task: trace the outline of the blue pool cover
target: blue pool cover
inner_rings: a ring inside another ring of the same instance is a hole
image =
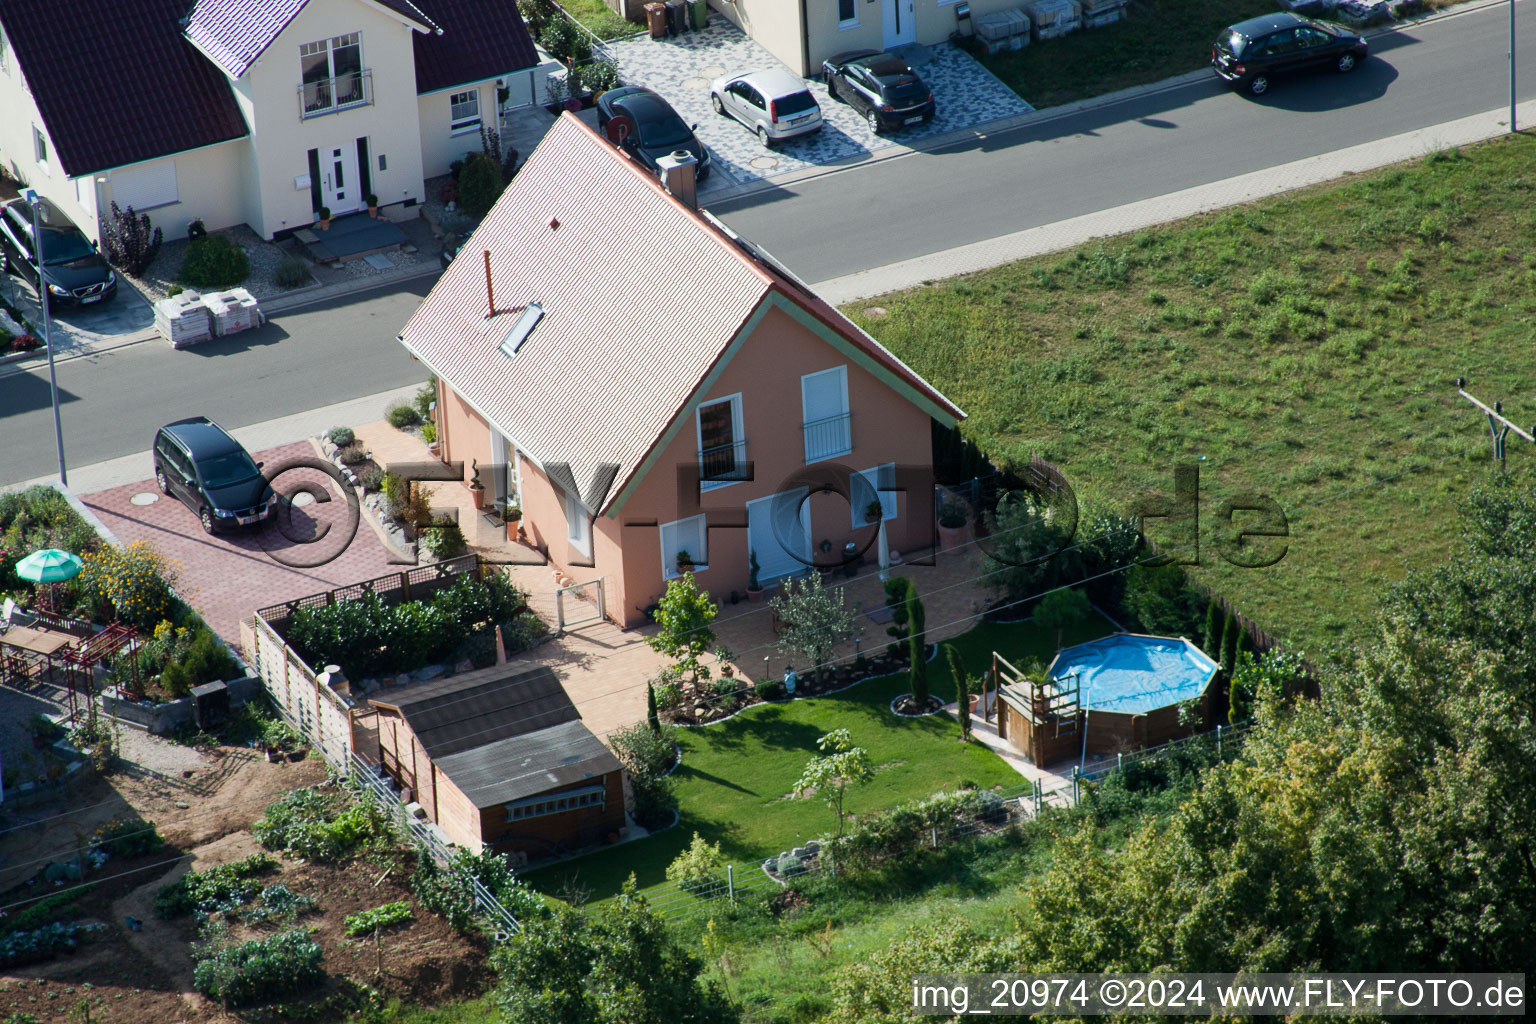
[[[1138,714],[1200,696],[1219,667],[1193,644],[1180,638],[1119,634],[1062,650],[1053,663],[1049,674],[1054,681],[1078,673],[1081,703],[1091,710]]]

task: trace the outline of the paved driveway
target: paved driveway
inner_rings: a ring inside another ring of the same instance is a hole
[[[104,343],[149,330],[154,326],[154,309],[135,286],[119,275],[119,287],[114,299],[97,304],[58,311],[52,319],[56,352],[67,346],[74,350],[92,350]],[[19,308],[41,339],[43,326],[42,310],[32,286],[15,275],[4,275],[0,280],[0,293]]]
[[[331,500],[295,508],[293,522],[281,530],[271,524],[256,532],[210,536],[204,534],[195,515],[175,498],[161,497],[153,479],[83,496],[82,500],[124,544],[142,539],[179,565],[181,594],[231,646],[239,642],[239,622],[263,606],[401,571],[367,523],[359,520],[352,543],[344,545],[348,529],[347,504],[328,477],[315,470],[291,470],[276,477],[278,489],[288,491],[300,481],[328,488]],[[293,457],[314,458],[314,451],[306,441],[263,451],[253,456],[271,468]],[[313,567],[283,564],[321,562]]]
[[[624,82],[648,86],[665,96],[687,123],[698,123],[697,136],[712,151],[716,169],[738,183],[848,159],[889,147],[1023,113],[1033,109],[971,57],[948,43],[923,48],[932,58],[914,68],[935,93],[939,112],[930,124],[878,137],[849,106],[831,99],[823,82],[812,80],[807,83],[822,109],[825,127],[815,135],[783,143],[770,150],[736,120],[713,113],[708,85],[717,76],[785,65],[725,19],[713,13],[709,29],[659,40],[640,35],[605,45],[621,65]]]

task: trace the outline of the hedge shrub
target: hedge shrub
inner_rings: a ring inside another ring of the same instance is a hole
[[[351,679],[407,672],[450,657],[468,638],[492,633],[496,624],[516,625],[520,636],[526,629],[519,621],[526,609],[525,595],[503,576],[495,574],[482,581],[467,573],[428,600],[387,605],[376,595],[322,607],[298,609],[289,623],[289,643],[309,665],[339,664]]]
[[[246,280],[250,272],[249,258],[243,249],[221,234],[210,234],[189,243],[178,278],[184,283],[197,288],[214,289],[230,288]]]
[[[273,1001],[299,993],[320,983],[325,979],[322,947],[311,939],[306,929],[297,929],[217,950],[203,956],[194,968],[194,987],[203,994],[229,1007]]]

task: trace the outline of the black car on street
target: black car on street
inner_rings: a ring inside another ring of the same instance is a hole
[[[153,461],[157,485],[163,494],[177,498],[197,515],[205,532],[211,534],[224,530],[260,524],[272,516],[280,498],[260,471],[263,463],[254,462],[244,448],[216,423],[201,415],[170,423],[157,431],[153,445]]]
[[[33,210],[26,200],[18,198],[0,206],[0,263],[6,271],[17,274],[34,285],[41,299],[45,295],[51,309],[109,301],[117,292],[118,282],[115,274],[85,234],[47,199],[38,199],[37,219],[41,244],[41,260],[33,236]]]
[[[680,150],[691,153],[697,162],[696,180],[702,183],[710,174],[711,160],[708,149],[697,139],[694,130],[697,126],[689,126],[662,96],[650,89],[639,86],[625,86],[602,93],[596,102],[599,130],[605,130],[610,121],[619,116],[626,117],[634,129],[621,142],[622,148],[652,171],[658,171],[658,160]]]
[[[1219,35],[1213,47],[1211,62],[1215,73],[1228,84],[1257,96],[1267,92],[1272,78],[1300,70],[1329,67],[1340,73],[1349,73],[1367,58],[1368,48],[1365,38],[1345,28],[1287,12],[1257,17],[1231,26]]]
[[[936,102],[930,89],[902,58],[889,53],[872,50],[856,50],[835,55],[822,63],[823,76],[831,98],[847,103],[865,117],[873,133],[931,122],[936,113]]]

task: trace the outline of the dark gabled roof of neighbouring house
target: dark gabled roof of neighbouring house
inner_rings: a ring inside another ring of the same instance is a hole
[[[477,808],[492,807],[590,779],[596,779],[622,768],[614,755],[579,721],[573,721],[498,741],[436,760],[438,767]]]
[[[42,117],[57,160],[66,175],[73,177],[243,137],[248,129],[224,76],[182,36],[179,20],[186,12],[187,0],[51,0],[0,0],[0,20]]]
[[[502,665],[415,685],[370,699],[375,706],[396,710],[405,719],[423,750],[434,760],[505,739],[572,721],[581,718],[553,670],[546,666]]]
[[[413,41],[418,94],[424,94],[466,83],[486,80],[538,65],[539,61],[533,41],[514,3],[508,0],[494,4],[483,0],[418,0],[419,5],[443,30],[442,34],[414,34]]]

